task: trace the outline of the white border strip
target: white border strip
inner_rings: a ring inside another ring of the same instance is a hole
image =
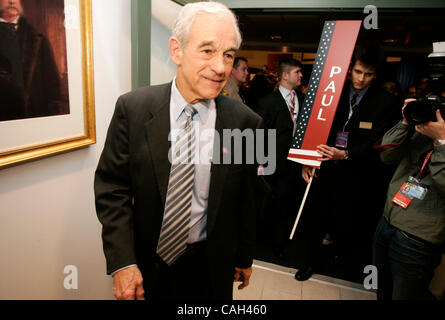
[[[289,152],[289,154],[302,155],[310,156],[321,157],[322,155],[318,152],[314,150],[310,150],[296,149],[290,149]]]
[[[321,164],[321,161],[312,160],[306,159],[296,158],[292,158],[288,157],[287,159],[295,162],[301,163],[301,164],[315,167],[319,168]]]

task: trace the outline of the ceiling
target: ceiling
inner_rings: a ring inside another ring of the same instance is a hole
[[[289,52],[316,52],[324,22],[330,20],[364,20],[368,14],[364,14],[362,10],[354,9],[325,9],[297,11],[288,9],[269,10],[263,9],[233,9],[238,16],[243,39],[242,50],[261,50],[282,52],[284,45]],[[380,44],[387,55],[420,54],[424,55],[432,52],[432,42],[445,41],[445,9],[378,9],[378,30],[367,30],[362,26],[359,38],[371,40]]]

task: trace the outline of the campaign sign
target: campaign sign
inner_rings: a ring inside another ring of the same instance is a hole
[[[308,88],[301,111],[298,117],[296,129],[291,148],[288,155],[288,159],[307,165],[318,168],[320,167],[321,161],[317,160],[322,156],[316,151],[316,147],[321,144],[326,144],[339,101],[347,75],[350,62],[361,25],[361,21],[326,21],[324,26]]]

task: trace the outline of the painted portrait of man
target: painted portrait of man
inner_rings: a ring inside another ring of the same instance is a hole
[[[66,53],[66,38],[63,24],[64,0],[50,1],[22,0],[0,0],[0,121],[13,120],[69,114]],[[53,37],[48,37],[48,33]]]

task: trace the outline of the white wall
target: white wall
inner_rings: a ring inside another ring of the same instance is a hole
[[[101,228],[95,214],[93,187],[93,177],[117,96],[131,89],[131,2],[127,0],[93,0],[93,31],[97,144],[88,148],[9,168],[0,171],[0,299],[112,299],[111,278],[105,275],[105,262],[100,235]],[[63,285],[64,275],[63,270],[66,265],[75,265],[78,270],[78,290],[65,290]]]
[[[160,0],[152,0],[152,10],[151,33],[151,84],[154,85],[169,82],[171,81],[176,73],[176,65],[170,60],[168,44],[168,41],[171,36],[171,32],[175,20],[180,10],[181,6],[172,1]]]

